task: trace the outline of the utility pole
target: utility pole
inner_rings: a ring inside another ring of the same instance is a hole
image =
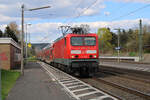
[[[2,100],[2,93],[1,95],[2,91],[1,93],[2,89],[2,85],[1,87],[2,82],[1,81],[2,81],[1,76],[1,71],[2,67],[1,62],[1,58],[0,56],[0,100]]]
[[[22,29],[21,34],[22,32],[21,39],[21,74],[24,75],[24,4],[21,6],[22,10],[22,22],[21,20]]]
[[[114,30],[118,30],[118,45],[117,49],[118,55],[118,63],[120,63],[120,38],[121,30],[123,30],[119,28]]]
[[[120,62],[120,48],[119,50],[120,44],[120,29],[118,29],[118,62]]]
[[[142,58],[143,52],[143,44],[142,37],[143,39],[142,32],[143,32],[142,29],[142,20],[140,18],[139,23],[139,60],[142,61],[143,56]]]
[[[24,10],[25,12],[24,7],[24,3],[21,7],[22,11],[21,9],[22,13],[21,12],[22,15],[21,26],[22,32],[21,30],[22,35],[21,40],[21,74],[24,75]],[[44,7],[34,8],[26,10],[27,11],[31,11],[43,9],[52,7],[50,6],[46,6]]]

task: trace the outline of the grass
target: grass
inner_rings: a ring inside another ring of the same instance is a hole
[[[33,56],[28,58],[27,57],[27,61],[31,62],[29,61],[33,62],[36,62],[37,60],[35,56]]]
[[[16,81],[20,75],[20,72],[13,71],[7,70],[9,71],[5,70],[0,70],[3,71],[1,73],[2,77],[1,75],[2,79],[2,100],[4,100],[7,96],[9,92],[14,85]]]

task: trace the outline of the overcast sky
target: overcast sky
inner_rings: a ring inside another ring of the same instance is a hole
[[[0,29],[3,30],[6,25],[14,21],[20,26],[21,22],[21,5],[24,4],[25,6],[25,10],[27,10],[31,8],[34,8],[46,6],[51,6],[51,8],[34,11],[25,11],[25,23],[31,23],[32,25],[28,27],[28,32],[30,32],[31,36],[31,43],[47,42],[49,43],[57,38],[62,35],[59,29],[58,29],[60,25],[74,25],[87,24],[90,26],[91,32],[96,33],[99,27],[110,27],[111,29],[118,28],[123,28],[127,29],[129,28],[138,27],[139,19],[142,19],[144,24],[150,24],[150,0],[0,0]],[[130,12],[134,12],[135,13],[130,13]]]

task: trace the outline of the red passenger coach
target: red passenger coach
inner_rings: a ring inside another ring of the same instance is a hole
[[[72,74],[83,76],[81,75],[92,76],[92,74],[98,70],[98,59],[99,55],[98,44],[98,38],[97,34],[91,33],[83,34],[71,33],[67,34],[67,35],[57,39],[58,40],[55,40],[53,44],[48,48],[44,50],[44,51],[46,55],[45,57],[47,62],[49,63],[49,62],[54,66],[58,67],[58,68],[63,70],[69,73],[74,73]]]

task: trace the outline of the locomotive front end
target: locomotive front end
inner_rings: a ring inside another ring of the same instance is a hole
[[[70,37],[70,52],[71,66],[75,74],[75,72],[76,72],[80,74],[81,76],[84,75],[88,76],[92,76],[93,74],[94,73],[98,71],[98,58],[99,54],[98,49],[98,43],[97,38],[98,38],[96,34],[88,34],[86,35],[74,35]]]

